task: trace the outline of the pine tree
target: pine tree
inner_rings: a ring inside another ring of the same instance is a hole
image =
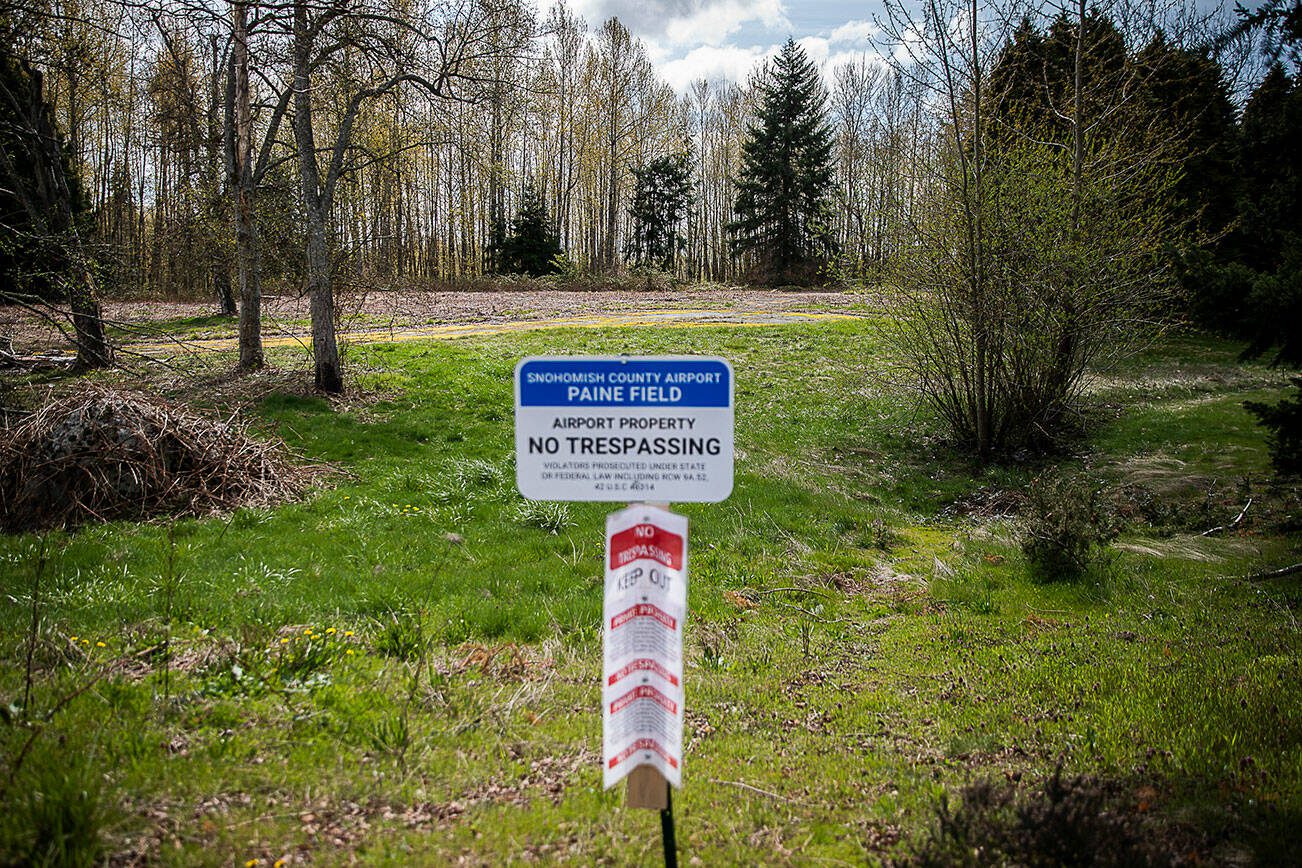
[[[68,219],[84,221],[89,206],[62,136],[54,129],[51,110],[31,68],[0,46],[0,182],[0,297],[8,290],[53,301],[62,300],[67,290],[57,277],[69,268],[64,250]],[[61,173],[67,184],[51,183],[55,172]],[[54,141],[42,136],[42,131],[54,133]]]
[[[757,84],[760,100],[757,122],[750,127],[742,152],[742,164],[734,208],[737,219],[729,225],[734,255],[752,255],[767,279],[783,282],[806,282],[821,263],[836,252],[829,230],[829,195],[834,175],[832,158],[833,132],[826,115],[827,93],[815,66],[793,39],[789,39]]]
[[[501,245],[500,263],[504,271],[539,276],[556,271],[554,260],[562,251],[552,227],[544,200],[534,185],[528,184],[524,190],[518,211],[512,221],[511,234]]]
[[[1244,106],[1241,127],[1241,148],[1238,173],[1242,183],[1240,258],[1249,267],[1262,271],[1271,271],[1278,267],[1287,235],[1302,235],[1302,221],[1297,204],[1302,193],[1302,153],[1297,146],[1302,130],[1302,85],[1288,74],[1280,63],[1274,63]]]
[[[86,201],[72,166],[70,155],[54,122],[52,109],[45,97],[41,74],[21,59],[10,53],[8,45],[0,45],[0,191],[0,279],[12,280],[19,292],[38,292],[48,297],[65,295],[69,304],[79,367],[86,369],[111,366],[114,355],[106,337],[96,294],[95,269],[81,235]],[[0,284],[0,300],[8,287]]]
[[[685,240],[678,230],[686,216],[692,200],[691,171],[688,153],[671,156],[662,156],[633,171],[636,181],[634,198],[629,211],[633,224],[629,253],[638,265],[648,265],[672,272],[676,255],[685,245]]]
[[[1296,145],[1302,138],[1302,81],[1290,76],[1277,61],[1246,103],[1242,116],[1239,172],[1242,180],[1239,229],[1230,246],[1240,259],[1224,271],[1235,278],[1221,292],[1239,302],[1236,330],[1250,341],[1243,355],[1253,357],[1271,354],[1273,363],[1302,368],[1302,332],[1296,325],[1302,318],[1302,221],[1297,204],[1302,195],[1302,153]],[[1296,475],[1302,472],[1302,377],[1294,377],[1293,396],[1274,405],[1250,402],[1245,405],[1267,430],[1272,462],[1279,473]],[[1290,43],[1295,49],[1299,42],[1295,37]]]
[[[1205,233],[1214,238],[1224,233],[1234,220],[1236,175],[1234,167],[1237,142],[1234,107],[1224,70],[1215,57],[1196,49],[1180,47],[1159,33],[1135,57],[1133,66],[1137,67],[1139,111],[1170,129],[1175,144],[1169,159],[1181,173],[1175,189],[1179,214],[1192,220]]]
[[[1015,124],[1025,120],[1039,122],[1049,111],[1045,82],[1047,60],[1043,36],[1032,21],[1029,15],[1025,15],[1001,52],[991,72],[989,94],[996,120],[996,129],[1000,123]]]

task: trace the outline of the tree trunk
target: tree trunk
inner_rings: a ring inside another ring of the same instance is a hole
[[[211,266],[211,275],[219,304],[220,313],[225,316],[234,316],[237,312],[236,302],[229,272],[221,262],[213,262]]]
[[[85,369],[108,367],[113,364],[113,353],[105,334],[100,308],[96,299],[97,281],[72,210],[72,197],[60,149],[60,141],[43,94],[42,77],[38,70],[29,70],[31,89],[25,108],[31,112],[29,122],[32,134],[32,153],[38,166],[42,166],[53,190],[68,256],[68,294],[75,336],[78,368]],[[38,215],[36,220],[49,219]]]
[[[73,248],[74,272],[69,288],[69,298],[76,340],[77,354],[77,368],[90,369],[109,367],[113,364],[113,353],[105,335],[100,308],[95,296],[95,278],[86,260],[81,240],[74,229],[71,233],[70,243]]]
[[[312,96],[310,72],[311,39],[308,30],[306,0],[294,0],[294,111],[293,126],[300,164],[300,177],[307,232],[306,266],[311,318],[316,388],[326,392],[342,393],[343,383],[335,331],[331,268],[327,236],[328,204],[322,190],[312,125]]]
[[[978,43],[978,0],[971,0],[969,22],[973,76],[973,160],[974,228],[973,275],[977,320],[975,325],[976,353],[977,412],[975,421],[978,454],[982,460],[988,460],[994,447],[992,429],[992,398],[987,380],[987,366],[991,364],[989,338],[991,312],[984,274],[984,233],[982,224],[985,207],[983,184],[983,135],[981,111],[982,103],[982,73]]]
[[[252,135],[247,34],[247,2],[238,0],[233,6],[233,45],[227,115],[233,119],[233,130],[228,133],[230,184],[235,196],[236,266],[240,300],[239,341],[239,368],[246,371],[260,369],[265,362],[261,336],[261,305],[257,242],[253,218],[253,198]]]

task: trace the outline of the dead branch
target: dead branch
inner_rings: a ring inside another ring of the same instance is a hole
[[[0,447],[0,527],[10,530],[76,526],[90,521],[181,514],[197,515],[248,505],[274,503],[297,496],[312,482],[316,470],[290,463],[282,444],[253,438],[234,418],[213,421],[154,397],[93,387],[46,404],[9,430]]]
[[[1249,497],[1247,501],[1242,509],[1234,520],[1228,524],[1215,527],[1202,532],[1199,536],[1210,536],[1220,532],[1230,530],[1238,526],[1243,520],[1253,502],[1253,498]]]
[[[1248,579],[1254,581],[1280,578],[1302,572],[1302,561],[1279,569],[1263,571],[1248,576]]]

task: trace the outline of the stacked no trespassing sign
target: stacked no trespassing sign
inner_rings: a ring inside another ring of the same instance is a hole
[[[606,579],[603,613],[604,660],[602,689],[603,703],[603,781],[608,789],[639,765],[653,765],[674,787],[681,784],[683,696],[682,633],[686,610],[687,518],[648,505],[638,504],[607,516]]]
[[[516,438],[517,488],[531,499],[591,501],[721,502],[733,486],[733,374],[727,360],[710,357],[537,357],[523,360],[516,368]],[[636,503],[607,517],[603,622],[603,778],[609,788],[638,766],[652,765],[675,787],[681,784],[683,700],[682,639],[686,608],[688,519],[651,504]]]

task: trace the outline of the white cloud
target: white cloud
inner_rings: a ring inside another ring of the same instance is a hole
[[[851,20],[833,30],[830,35],[830,43],[859,43],[863,48],[881,32],[879,27],[872,22],[860,20]]]
[[[651,59],[667,83],[681,94],[698,78],[743,82],[761,61],[776,54],[787,34],[799,34],[787,12],[804,18],[801,27],[807,35],[797,38],[800,45],[829,79],[834,67],[866,55],[870,62],[882,62],[872,43],[881,31],[871,20],[839,18],[835,10],[820,8],[812,21],[810,11],[795,0],[569,0],[571,5],[594,29],[610,17],[617,17],[644,44]]]
[[[661,76],[679,93],[685,92],[691,83],[699,79],[718,80],[737,82],[744,81],[748,74],[755,69],[762,59],[776,51],[776,45],[767,49],[756,46],[749,47],[704,45],[689,51],[684,57],[663,63],[660,67]]]
[[[657,62],[659,71],[664,80],[679,93],[685,93],[693,81],[701,79],[744,82],[749,74],[756,70],[761,62],[776,55],[782,49],[782,43],[775,43],[768,46],[752,46],[748,47],[703,45],[689,51],[682,57]],[[879,53],[868,46],[847,45],[825,37],[801,37],[797,42],[823,74],[830,85],[833,70],[840,65],[857,61],[862,58],[873,64],[881,64],[885,62]]]
[[[826,62],[829,56],[830,50],[829,40],[825,37],[809,36],[797,40],[798,45],[803,48],[806,54],[815,66],[822,67]]]
[[[787,20],[780,0],[727,0],[705,6],[689,17],[674,19],[667,24],[664,34],[668,42],[675,45],[719,45],[746,23],[755,22],[768,29],[776,29],[791,26]]]
[[[719,45],[744,25],[754,23],[767,28],[790,27],[782,0],[575,0],[572,5],[594,28],[610,17],[617,17],[634,34],[649,42],[678,46]]]

